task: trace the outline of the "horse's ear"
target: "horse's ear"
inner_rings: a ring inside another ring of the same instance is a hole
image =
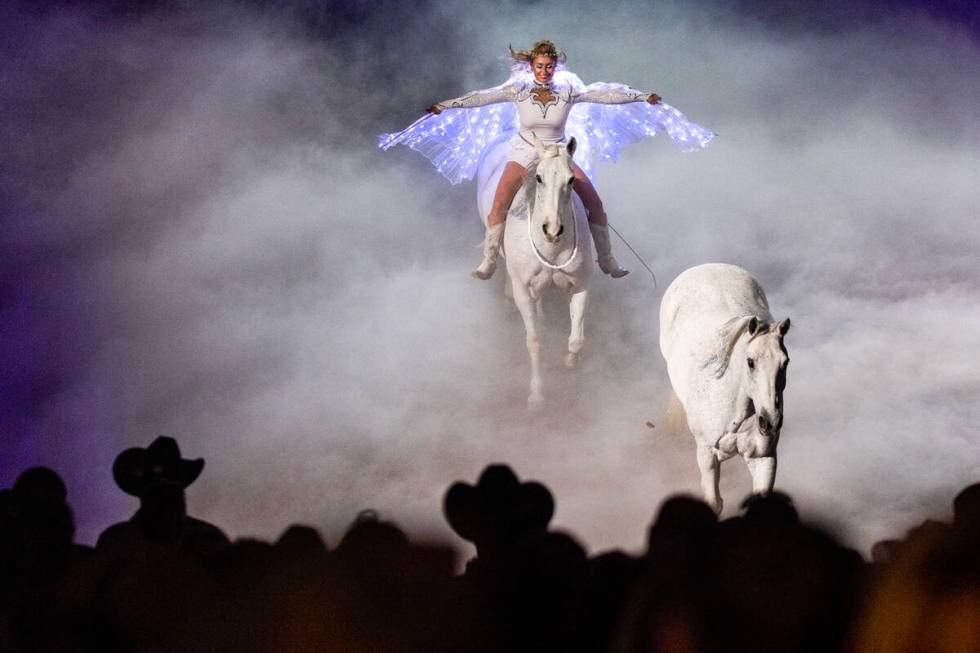
[[[790,327],[790,320],[791,319],[787,318],[782,321],[778,323],[778,331],[780,336],[785,336],[788,331],[789,331]]]
[[[540,158],[544,158],[547,154],[546,149],[544,144],[532,130],[532,142]]]
[[[570,158],[574,156],[574,152],[576,151],[577,147],[577,142],[575,138],[571,137],[566,147],[566,150]]]
[[[749,321],[746,328],[750,336],[755,336],[760,328],[760,323],[757,318],[753,316]]]

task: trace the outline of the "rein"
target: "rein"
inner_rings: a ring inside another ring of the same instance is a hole
[[[574,247],[572,252],[568,259],[563,264],[554,264],[546,260],[535,244],[531,225],[532,221],[531,217],[531,205],[528,201],[526,207],[527,213],[528,235],[531,248],[537,259],[541,264],[550,269],[555,270],[562,270],[572,263],[575,259],[578,253],[578,239],[577,218],[574,212],[574,206],[571,206],[571,211],[573,226]]]

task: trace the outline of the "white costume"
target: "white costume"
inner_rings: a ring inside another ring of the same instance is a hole
[[[398,144],[404,144],[424,154],[452,184],[473,178],[485,155],[504,139],[511,142],[509,158],[526,167],[535,157],[529,143],[532,131],[546,143],[562,142],[566,137],[574,137],[578,143],[576,162],[591,179],[594,160],[614,161],[626,145],[664,131],[684,151],[698,150],[706,146],[716,135],[690,121],[678,110],[662,102],[652,105],[644,101],[650,95],[621,84],[595,83],[587,86],[560,63],[549,85],[536,84],[528,63],[515,64],[511,78],[501,86],[473,92],[437,105],[449,109],[438,115],[427,114],[401,132],[379,135],[379,146],[386,150]]]
[[[435,104],[439,109],[472,108],[505,102],[516,102],[519,130],[510,140],[509,161],[515,161],[526,169],[538,159],[537,151],[532,142],[534,134],[547,145],[565,142],[565,125],[574,104],[585,102],[607,104],[623,104],[635,102],[645,102],[650,95],[625,86],[618,86],[610,88],[577,88],[570,73],[558,73],[555,80],[543,84],[534,80],[511,81],[495,88],[471,92],[463,96]]]
[[[509,80],[498,87],[471,92],[458,98],[438,103],[436,107],[445,110],[438,114],[427,114],[401,132],[379,135],[379,146],[386,150],[397,144],[404,144],[424,154],[452,184],[472,178],[481,166],[493,171],[503,159],[503,143],[507,142],[506,157],[527,169],[538,160],[538,152],[531,142],[535,136],[548,145],[565,141],[566,135],[576,139],[576,163],[590,179],[594,159],[614,161],[624,146],[664,130],[683,151],[703,148],[714,138],[714,134],[687,120],[679,111],[661,102],[651,105],[646,100],[652,95],[621,84],[597,83],[587,86],[558,60],[552,80],[546,84],[537,83],[528,62],[515,63]],[[612,257],[605,220],[592,220],[590,210],[590,225],[601,271],[618,278],[628,273]],[[488,279],[493,273],[503,234],[503,223],[487,225],[484,247],[484,261],[472,274],[479,279]]]

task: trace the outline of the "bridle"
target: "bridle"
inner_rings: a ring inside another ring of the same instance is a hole
[[[578,221],[574,212],[574,204],[571,205],[571,213],[573,228],[574,247],[570,256],[564,263],[556,264],[547,261],[535,244],[533,235],[531,213],[531,202],[526,202],[526,208],[527,214],[526,221],[528,225],[528,234],[530,246],[538,261],[547,268],[554,270],[562,270],[571,264],[575,259],[578,253],[578,232],[577,225]],[[572,203],[570,198],[570,204]]]

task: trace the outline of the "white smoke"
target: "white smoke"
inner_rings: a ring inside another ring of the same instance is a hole
[[[452,537],[441,515],[441,494],[457,478],[473,482],[485,464],[507,460],[521,477],[544,481],[557,497],[556,524],[577,534],[591,549],[641,547],[649,521],[663,497],[698,488],[692,441],[664,429],[669,384],[656,342],[659,296],[677,272],[706,261],[742,264],[762,282],[776,318],[791,316],[790,365],[777,485],[860,547],[947,511],[954,492],[980,477],[977,419],[980,282],[977,220],[980,133],[973,118],[980,96],[977,43],[951,26],[904,14],[833,34],[785,33],[718,10],[513,2],[494,7],[439,2],[410,17],[370,13],[310,35],[292,18],[239,5],[165,11],[121,18],[73,9],[37,15],[9,8],[6,24],[17,26],[2,63],[3,140],[10,157],[2,172],[3,311],[9,367],[1,449],[6,485],[28,464],[47,464],[66,476],[84,542],[134,508],[110,480],[114,454],[164,433],[178,438],[185,456],[207,458],[205,473],[189,491],[190,510],[237,535],[273,537],[294,521],[314,523],[333,545],[359,509],[373,507],[413,532]],[[505,45],[524,46],[541,37],[553,38],[583,80],[619,81],[654,91],[720,136],[706,152],[683,155],[664,138],[632,146],[616,165],[599,165],[597,182],[611,220],[658,272],[658,290],[621,244],[616,254],[634,273],[623,281],[594,280],[583,369],[570,374],[559,366],[567,325],[560,299],[549,300],[544,355],[548,407],[538,415],[525,412],[528,366],[521,321],[503,302],[500,280],[480,284],[467,275],[479,257],[474,185],[451,187],[416,152],[375,150],[374,132],[397,130],[433,101],[503,81]],[[750,486],[740,461],[723,465],[723,489],[732,513]]]

